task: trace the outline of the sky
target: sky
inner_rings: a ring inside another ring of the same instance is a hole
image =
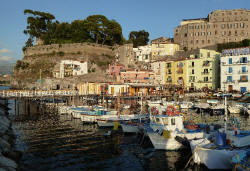
[[[54,15],[56,19],[61,22],[71,22],[78,19],[84,19],[90,15],[100,14],[105,16],[109,19],[114,19],[122,26],[123,32],[123,36],[128,39],[129,32],[143,30],[148,31],[150,40],[163,36],[168,37],[173,37],[174,28],[179,25],[182,19],[199,18],[205,18],[211,11],[219,9],[236,9],[243,8],[250,9],[250,0],[0,0],[0,63],[12,63],[23,58],[22,48],[25,44],[28,38],[23,32],[27,25],[27,16],[23,13],[25,9],[38,10],[36,11],[48,12]]]

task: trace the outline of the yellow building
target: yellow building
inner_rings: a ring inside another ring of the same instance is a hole
[[[152,60],[154,60],[158,57],[166,56],[170,55],[174,55],[175,52],[179,50],[179,45],[170,41],[169,39],[162,37],[151,41],[152,51]]]
[[[194,90],[208,88],[208,89],[217,90],[218,87],[219,89],[219,74],[220,76],[219,69],[219,53],[213,50],[202,49],[198,49],[200,50],[195,54],[190,55],[190,58],[186,60],[187,66],[187,85],[188,89],[190,89]]]
[[[84,82],[83,83],[79,83],[77,86],[77,88],[80,96],[81,95],[87,95],[91,94],[96,95],[100,95],[101,93],[101,88],[102,90],[101,85],[102,87],[101,83],[100,83]]]
[[[187,67],[186,60],[174,60],[172,61],[167,61],[166,64],[166,82],[165,84],[169,85],[173,85],[185,88],[187,87]]]

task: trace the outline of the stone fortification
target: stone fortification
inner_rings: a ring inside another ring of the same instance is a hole
[[[91,43],[74,43],[70,44],[61,44],[43,45],[38,45],[31,47],[29,47],[25,50],[24,55],[24,56],[29,57],[27,56],[32,56],[48,54],[56,53],[61,52],[68,54],[66,53],[73,53],[87,55],[94,52],[98,55],[114,53],[114,51],[115,47],[108,46]]]

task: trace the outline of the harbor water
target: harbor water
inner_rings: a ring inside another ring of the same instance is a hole
[[[60,115],[56,113],[42,113],[37,111],[37,107],[22,101],[9,100],[10,114],[14,121],[12,125],[16,136],[16,142],[15,146],[16,150],[21,151],[23,154],[19,162],[19,170],[27,171],[62,170],[195,170],[203,171],[208,170],[205,166],[200,166],[192,165],[185,169],[184,168],[188,161],[191,155],[190,149],[179,151],[162,151],[154,150],[153,146],[148,138],[142,139],[141,135],[129,135],[125,134],[120,131],[115,132],[112,136],[104,136],[108,130],[99,128],[94,124],[83,124],[80,119],[75,119],[70,115]],[[239,118],[244,121],[249,125],[249,118],[243,117]]]
[[[178,152],[155,151],[148,138],[141,142],[142,137],[138,135],[125,135],[120,131],[108,137],[103,136],[107,131],[107,129],[99,129],[95,124],[84,124],[78,119],[74,119],[69,115],[47,114],[23,113],[21,107],[19,113],[16,117],[14,125],[17,137],[16,146],[17,149],[23,151],[23,155],[19,164],[20,170],[35,170],[39,171],[48,170],[179,170],[184,167],[188,160],[187,153],[191,153],[189,150]]]

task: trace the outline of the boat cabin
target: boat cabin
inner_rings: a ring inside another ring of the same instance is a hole
[[[155,127],[159,127],[159,126],[166,130],[174,131],[177,130],[181,131],[183,128],[183,116],[180,115],[176,116],[160,115],[151,115],[150,118],[150,124],[152,128]]]

